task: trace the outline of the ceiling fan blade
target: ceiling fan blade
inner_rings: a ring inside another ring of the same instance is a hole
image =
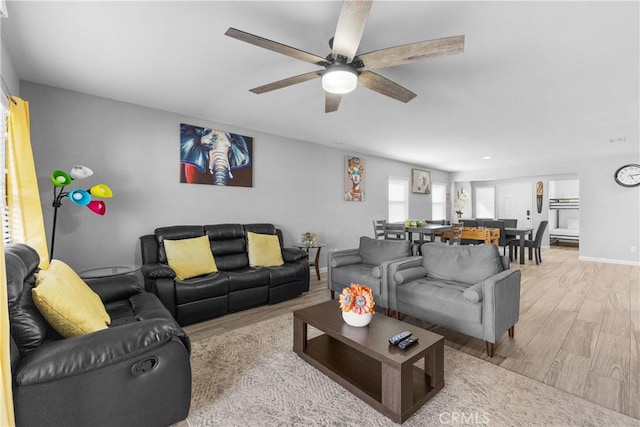
[[[249,90],[256,94],[260,94],[294,85],[300,83],[301,83],[320,77],[321,71],[314,71],[274,82],[264,85]]]
[[[310,63],[322,66],[328,65],[328,61],[324,58],[271,40],[255,35],[230,27],[224,34],[228,36],[265,49],[271,50],[284,55]]]
[[[340,94],[335,94],[327,92],[326,91],[325,109],[325,113],[328,113],[337,111],[341,100],[342,95]]]
[[[360,69],[365,70],[379,69],[413,62],[413,61],[462,53],[464,49],[465,35],[455,36],[425,41],[388,48],[359,55],[356,59],[362,61],[365,65]]]
[[[343,4],[337,25],[332,47],[332,55],[336,60],[339,54],[347,58],[345,63],[349,63],[355,56],[362,37],[364,29],[370,10],[372,1],[350,0],[345,0]]]
[[[416,97],[417,95],[409,90],[378,74],[368,71],[363,71],[358,78],[358,84],[376,92],[400,101],[406,103]]]

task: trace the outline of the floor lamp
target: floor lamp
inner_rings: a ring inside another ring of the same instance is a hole
[[[106,184],[98,184],[93,186],[87,190],[77,189],[69,191],[64,191],[65,187],[69,185],[75,180],[83,179],[93,175],[93,171],[87,167],[79,165],[75,165],[69,173],[59,170],[53,171],[51,175],[51,181],[54,187],[54,198],[53,202],[54,212],[52,233],[50,249],[50,259],[53,259],[58,209],[62,206],[62,199],[66,197],[74,204],[80,206],[85,206],[98,215],[104,215],[106,211],[106,205],[104,201],[100,200],[93,200],[92,197],[105,198],[109,198],[113,196],[112,190]]]

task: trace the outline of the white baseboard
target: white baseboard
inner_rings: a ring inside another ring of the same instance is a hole
[[[631,261],[621,260],[602,258],[589,257],[579,256],[579,261],[596,262],[614,264],[626,265],[635,266],[640,266],[640,262],[636,261]]]

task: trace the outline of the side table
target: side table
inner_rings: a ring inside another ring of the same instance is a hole
[[[316,249],[316,255],[314,261],[309,261],[309,267],[315,267],[316,275],[318,280],[320,280],[319,264],[321,248],[327,245],[323,243],[315,243],[311,244],[303,243],[297,243],[293,245],[298,248],[305,249],[309,256],[310,249]]]
[[[79,272],[79,276],[84,279],[92,279],[108,277],[123,275],[133,273],[139,270],[141,266],[135,265],[116,265],[112,266],[106,266],[93,268],[85,270]]]

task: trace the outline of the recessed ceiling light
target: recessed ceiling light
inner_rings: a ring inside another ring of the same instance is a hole
[[[482,159],[485,160],[489,160],[493,157],[489,156],[483,156]]]

